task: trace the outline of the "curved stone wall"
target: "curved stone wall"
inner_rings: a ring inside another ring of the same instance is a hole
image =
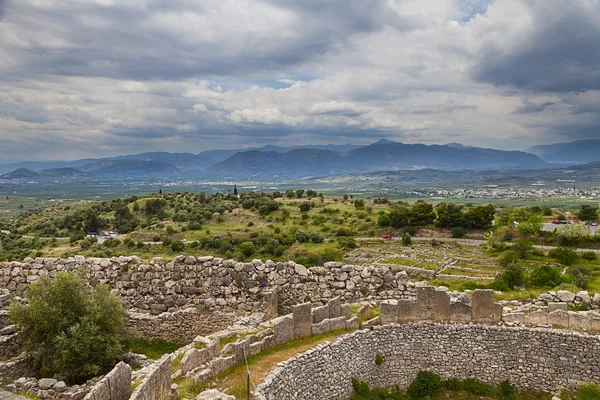
[[[269,376],[257,389],[258,397],[263,400],[283,400],[300,398],[304,400],[347,400],[351,393],[351,378],[356,377],[376,387],[388,387],[398,384],[405,387],[414,379],[419,370],[433,371],[444,378],[477,378],[489,383],[497,384],[504,380],[509,380],[518,387],[548,391],[560,388],[574,388],[585,382],[600,380],[600,338],[596,336],[547,329],[514,328],[498,326],[421,323],[383,325],[371,330],[362,330],[341,338],[331,344],[323,344],[286,362]],[[385,358],[385,362],[379,366],[374,363],[377,352]]]

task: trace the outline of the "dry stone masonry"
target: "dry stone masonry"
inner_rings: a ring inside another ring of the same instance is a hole
[[[388,387],[397,384],[406,387],[416,376],[419,370],[429,370],[445,378],[478,378],[494,385],[508,379],[520,388],[551,391],[561,388],[574,388],[583,383],[600,380],[600,342],[596,336],[538,328],[538,329],[496,326],[419,322],[415,323],[382,325],[371,330],[361,330],[341,338],[332,344],[326,343],[282,363],[256,390],[260,400],[346,400],[352,392],[351,378],[356,377],[376,387]],[[384,357],[384,363],[378,366],[374,361],[378,353]]]
[[[368,298],[374,300],[394,298],[409,298],[414,296],[414,286],[404,271],[395,273],[387,266],[344,265],[336,262],[326,263],[324,267],[307,268],[292,261],[280,262],[254,260],[250,262],[240,262],[211,257],[179,256],[168,262],[158,258],[146,262],[137,257],[89,258],[76,256],[67,259],[45,258],[28,258],[21,262],[0,262],[0,288],[5,288],[13,295],[23,297],[28,284],[37,280],[42,275],[55,276],[57,272],[87,269],[91,283],[104,282],[116,289],[128,306],[139,311],[158,314],[191,305],[226,311],[247,312],[264,309],[270,317],[277,315],[276,302],[271,295],[276,288],[281,288],[279,295],[279,313],[289,313],[292,305],[307,302],[324,304],[329,300],[338,296],[346,303]]]

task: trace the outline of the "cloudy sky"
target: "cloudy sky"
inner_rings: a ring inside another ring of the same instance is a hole
[[[383,137],[408,143],[454,143],[518,150],[531,145],[600,137],[600,0],[0,0],[0,159],[70,159],[154,151],[199,152],[206,149],[247,147],[268,144],[289,145],[338,143],[371,143]]]

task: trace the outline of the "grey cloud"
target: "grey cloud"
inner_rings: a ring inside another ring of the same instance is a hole
[[[259,75],[304,63],[329,52],[338,50],[355,34],[377,31],[389,25],[408,27],[409,23],[396,14],[384,0],[367,3],[359,0],[322,2],[312,0],[306,2],[271,0],[264,3],[295,15],[281,31],[253,32],[250,28],[245,32],[230,32],[226,14],[216,21],[215,36],[201,37],[191,31],[186,35],[160,24],[175,24],[162,13],[181,16],[185,12],[206,16],[210,4],[214,8],[216,3],[178,0],[174,2],[152,1],[143,9],[133,7],[122,1],[110,6],[70,0],[56,3],[51,9],[40,9],[26,1],[11,3],[15,10],[11,22],[19,26],[24,36],[40,29],[36,22],[43,21],[43,30],[69,44],[65,47],[48,45],[43,41],[31,41],[26,48],[12,47],[8,49],[17,62],[15,67],[5,72],[8,78],[36,73],[71,76],[96,76],[142,80],[163,79],[177,80],[192,77],[212,77],[241,74],[246,76]],[[187,27],[182,20],[180,28],[193,29],[193,19]],[[258,6],[259,2],[252,2],[250,6]],[[273,15],[275,22],[280,17]]]
[[[523,3],[530,8],[532,20],[529,24],[531,31],[523,37],[509,51],[503,51],[494,45],[488,46],[481,55],[478,64],[472,72],[475,80],[496,85],[507,85],[537,91],[574,92],[600,88],[600,1],[596,0],[587,1],[555,0],[530,0]]]
[[[8,0],[0,0],[0,20],[1,22],[6,12],[7,4]]]
[[[528,101],[526,101],[524,105],[518,108],[513,112],[516,114],[525,114],[542,112],[543,111],[547,108],[556,104],[557,103],[551,102],[544,102],[540,104],[538,104]]]

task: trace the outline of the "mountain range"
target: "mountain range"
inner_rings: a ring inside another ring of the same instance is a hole
[[[534,170],[552,168],[579,154],[577,149],[583,146],[600,148],[600,140],[540,146],[529,149],[532,153],[520,151],[506,151],[466,146],[456,143],[441,145],[407,144],[383,139],[367,146],[353,145],[324,145],[287,147],[271,146],[234,150],[208,150],[198,154],[186,153],[152,152],[97,159],[90,158],[72,161],[36,161],[0,164],[0,178],[7,180],[40,180],[73,179],[84,180],[107,179],[202,179],[273,180],[293,180],[310,177],[363,173],[379,171],[413,171],[426,169],[445,171]],[[600,160],[600,155],[594,158],[592,151],[585,154],[594,161]],[[573,164],[583,163],[579,157]]]
[[[569,164],[571,165],[591,162],[600,160],[600,139],[593,139],[591,140],[580,140],[571,142],[534,146],[524,151],[537,155],[546,162],[553,163]]]

